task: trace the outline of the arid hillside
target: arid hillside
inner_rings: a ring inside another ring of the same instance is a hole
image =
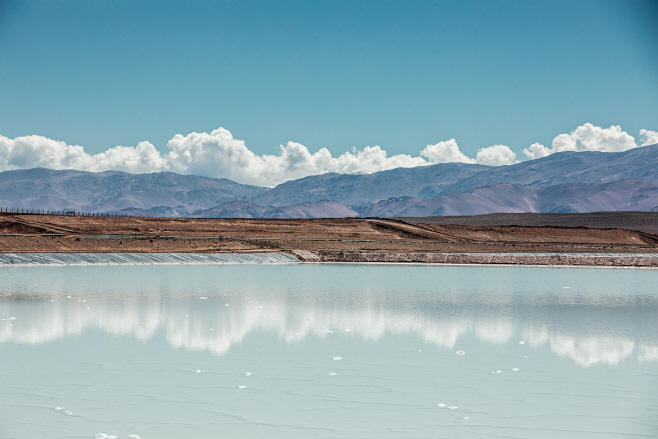
[[[206,252],[229,251],[285,251],[302,250],[317,251],[416,252],[655,252],[658,248],[658,236],[635,230],[548,226],[478,226],[413,223],[388,219],[357,219],[353,218],[300,220],[290,219],[217,219],[106,217],[95,217],[19,214],[0,214],[0,252]]]

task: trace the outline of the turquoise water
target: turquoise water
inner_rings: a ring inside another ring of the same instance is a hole
[[[148,438],[438,438],[617,438],[658,437],[658,270],[376,265],[292,265],[31,267],[0,269],[0,438],[94,438],[98,432],[123,438],[133,435]]]

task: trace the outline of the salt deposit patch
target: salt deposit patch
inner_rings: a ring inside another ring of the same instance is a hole
[[[141,265],[168,264],[232,264],[291,263],[300,262],[298,258],[284,253],[251,253],[247,254],[233,253],[122,253],[118,254],[110,253],[8,253],[0,255],[0,266],[43,265]]]

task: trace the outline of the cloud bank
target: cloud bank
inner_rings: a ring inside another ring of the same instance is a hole
[[[460,149],[455,139],[428,145],[416,156],[401,154],[390,156],[379,146],[367,147],[361,150],[354,149],[334,158],[326,147],[312,154],[305,145],[291,141],[279,147],[279,153],[258,155],[249,149],[242,140],[235,139],[227,129],[220,128],[208,133],[177,134],[167,144],[169,151],[163,154],[147,141],[140,142],[135,146],[117,146],[95,155],[88,154],[82,147],[36,135],[25,136],[12,139],[0,135],[0,171],[38,167],[57,169],[73,169],[94,172],[112,170],[139,173],[168,171],[229,179],[243,183],[265,186],[273,186],[289,180],[330,172],[343,173],[370,173],[402,167],[415,167],[441,163],[456,162],[497,166],[517,163],[516,154],[506,145],[495,145],[479,149],[475,158],[468,157]],[[616,126],[605,128],[584,124],[571,133],[558,135],[549,148],[537,143],[522,151],[531,160],[561,151],[623,151],[637,146],[634,138]],[[640,135],[646,145],[658,143],[658,132],[642,129]]]
[[[554,138],[550,148],[538,143],[534,143],[530,147],[523,150],[523,154],[532,159],[541,158],[557,152],[570,151],[589,151],[612,152],[619,152],[634,148],[638,146],[634,137],[622,130],[620,126],[612,126],[608,128],[596,127],[589,122],[573,130],[570,134],[561,134]],[[658,132],[642,129],[639,136],[645,140],[641,146],[653,145],[652,144],[658,143]]]

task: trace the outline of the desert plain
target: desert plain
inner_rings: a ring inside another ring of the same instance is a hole
[[[0,253],[31,252],[246,252],[279,251],[305,255],[321,261],[355,261],[354,254],[397,255],[456,253],[611,253],[644,254],[658,252],[658,212],[605,212],[592,214],[500,214],[469,217],[437,217],[396,219],[376,218],[282,219],[221,218],[213,219],[187,218],[108,217],[2,213],[0,217]]]

